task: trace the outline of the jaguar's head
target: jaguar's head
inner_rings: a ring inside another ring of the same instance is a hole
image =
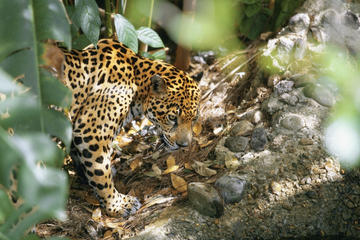
[[[151,82],[149,90],[149,94],[146,99],[144,106],[144,112],[146,117],[154,124],[162,130],[163,138],[164,141],[172,151],[182,147],[186,147],[190,145],[192,137],[192,127],[198,116],[198,108],[200,97],[200,91],[198,87],[198,80],[203,75],[192,78],[182,71],[178,70],[174,67],[169,67],[168,65],[169,70],[160,74],[155,74],[150,78]],[[170,70],[173,68],[177,70]]]

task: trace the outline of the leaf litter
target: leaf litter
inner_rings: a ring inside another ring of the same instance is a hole
[[[230,67],[223,67],[228,60],[224,57],[211,66],[197,63],[191,63],[192,72],[204,71],[204,75],[199,88],[208,95],[201,100],[199,120],[193,125],[193,141],[190,147],[172,152],[168,151],[161,139],[158,131],[147,119],[138,119],[123,128],[113,143],[114,152],[112,158],[115,186],[122,193],[136,196],[142,204],[140,210],[135,214],[127,218],[115,218],[107,216],[100,207],[99,203],[85,181],[76,174],[71,160],[67,160],[64,167],[69,173],[71,186],[67,209],[68,220],[61,222],[54,220],[36,225],[36,232],[40,237],[61,236],[73,239],[119,239],[133,236],[154,220],[162,210],[179,202],[186,201],[188,183],[198,181],[213,183],[226,169],[225,163],[206,162],[219,140],[227,131],[227,126],[236,120],[236,116],[240,114],[232,104],[239,104],[234,97],[239,95],[239,91],[234,94],[229,94],[231,81],[235,78],[231,69],[227,71],[226,81],[219,71]],[[251,93],[247,92],[247,96],[251,96]],[[240,92],[246,90],[240,88]],[[236,58],[243,53],[239,53]]]

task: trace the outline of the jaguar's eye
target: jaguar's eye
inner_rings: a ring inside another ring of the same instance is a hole
[[[168,120],[172,122],[176,122],[177,118],[177,116],[172,114],[169,114],[168,116]]]

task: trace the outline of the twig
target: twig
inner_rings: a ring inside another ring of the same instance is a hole
[[[252,56],[246,61],[238,66],[234,69],[228,74],[218,82],[209,90],[203,95],[200,101],[204,101],[207,97],[209,97],[212,92],[217,88],[230,77],[244,66],[247,64],[259,54],[261,52],[258,52]]]

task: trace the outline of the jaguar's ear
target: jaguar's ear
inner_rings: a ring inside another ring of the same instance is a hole
[[[203,75],[203,71],[200,72],[196,74],[191,76],[196,82],[200,82],[201,78],[202,80]]]
[[[163,78],[162,79],[159,75],[155,75],[150,78],[151,82],[151,84],[150,88],[153,93],[157,95],[162,95],[167,93],[167,90],[166,85]]]

